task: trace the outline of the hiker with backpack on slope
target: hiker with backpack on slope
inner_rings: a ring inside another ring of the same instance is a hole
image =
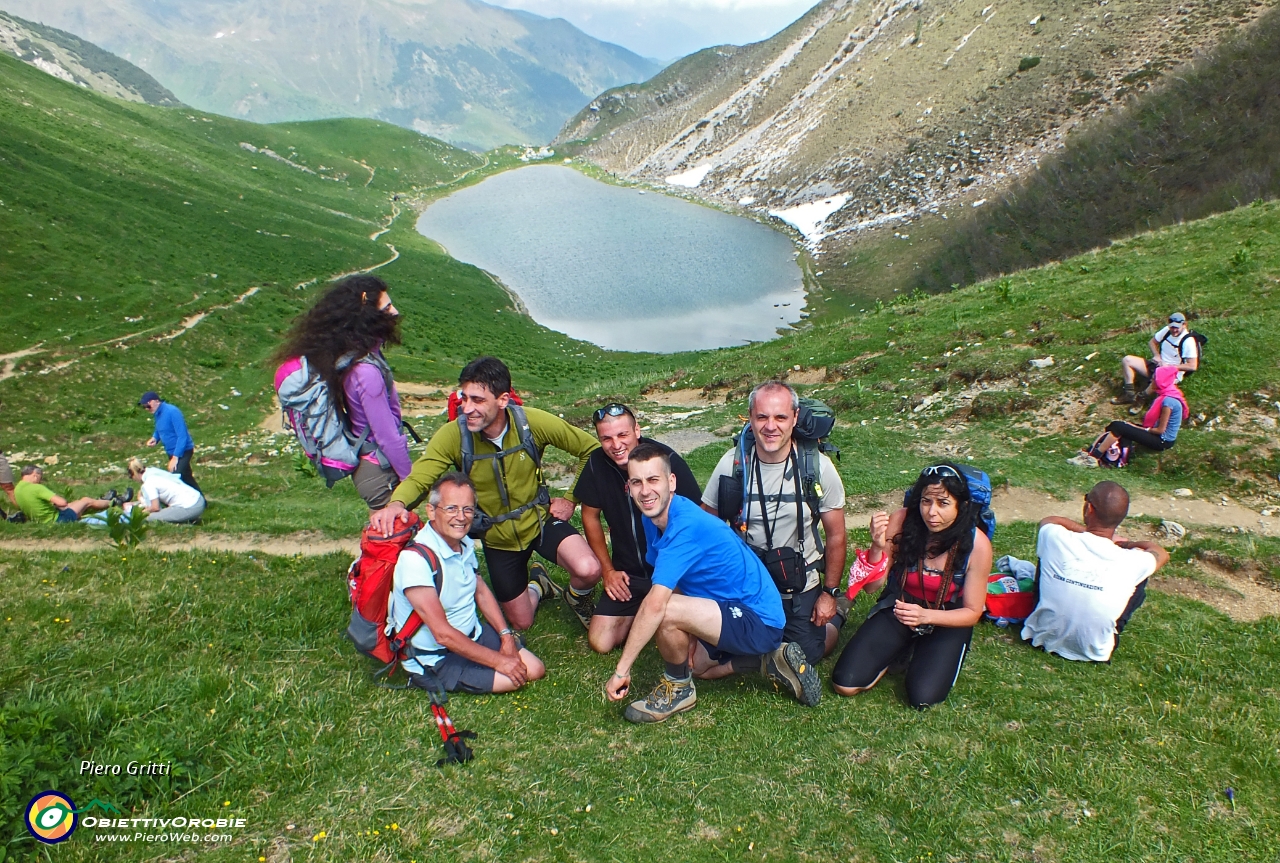
[[[386,283],[372,275],[354,275],[336,282],[308,312],[298,318],[274,358],[280,365],[276,375],[276,387],[288,425],[294,428],[304,451],[331,486],[348,474],[362,498],[373,512],[386,506],[396,485],[409,473],[412,464],[393,375],[381,351],[385,345],[400,343],[399,313],[391,301]]]
[[[1175,443],[1182,425],[1190,415],[1185,397],[1177,385],[1177,372],[1173,366],[1164,366],[1154,371],[1152,386],[1155,391],[1155,399],[1144,417],[1141,427],[1117,420],[1110,423],[1092,445],[1067,461],[1071,464],[1086,467],[1124,467],[1130,460],[1136,444],[1156,453],[1172,448]]]
[[[472,478],[477,488],[477,512],[471,535],[482,539],[492,589],[512,627],[523,630],[531,626],[540,602],[553,594],[562,596],[584,628],[589,629],[593,612],[592,593],[603,572],[591,548],[569,522],[576,507],[575,498],[551,498],[541,466],[542,452],[551,445],[579,459],[577,474],[599,444],[594,437],[547,412],[511,403],[511,374],[503,361],[489,356],[477,358],[465,367],[459,377],[460,405],[458,419],[441,427],[393,494],[386,508],[371,515],[371,525],[389,537],[441,475],[455,469]],[[529,562],[535,550],[545,560],[557,563],[571,574],[568,591],[552,582],[541,564]]]
[[[973,499],[969,480],[958,465],[947,462],[925,468],[907,494],[904,507],[891,514],[879,511],[871,519],[872,548],[866,558],[874,566],[883,565],[888,575],[887,587],[844,649],[832,673],[833,688],[839,695],[852,696],[875,686],[895,661],[910,653],[905,680],[909,704],[921,710],[944,701],[958,677],[976,624],[984,611],[993,551],[986,531],[995,529],[984,525],[984,504]]]
[[[413,540],[420,548],[407,547],[399,553],[387,615],[396,633],[402,632],[415,611],[421,623],[408,639],[402,664],[409,675],[410,685],[431,692],[436,681],[443,690],[477,693],[508,693],[545,676],[545,665],[523,646],[506,623],[499,605],[488,585],[479,576],[474,541],[468,537],[476,507],[476,490],[469,477],[451,471],[437,479],[430,490],[426,507],[428,521]]]
[[[1147,359],[1133,355],[1126,355],[1121,362],[1123,381],[1122,395],[1112,400],[1113,404],[1131,404],[1137,402],[1136,379],[1141,376],[1153,384],[1156,369],[1163,367],[1174,367],[1177,371],[1177,382],[1181,382],[1186,375],[1193,374],[1199,368],[1202,344],[1207,343],[1207,338],[1188,329],[1185,315],[1179,311],[1169,315],[1167,325],[1155,333],[1149,341],[1151,358]],[[1151,395],[1153,389],[1149,386],[1146,392]]]
[[[814,437],[799,434],[802,403],[794,389],[785,383],[772,381],[756,386],[749,398],[749,422],[734,447],[720,459],[702,495],[703,509],[729,522],[758,556],[781,593],[786,620],[784,642],[797,642],[811,664],[833,651],[849,607],[839,589],[846,562],[847,537],[844,519],[845,492],[840,474]],[[694,672],[704,680],[762,670],[765,657],[713,655],[701,648],[695,658]],[[818,437],[830,431],[827,425]]]

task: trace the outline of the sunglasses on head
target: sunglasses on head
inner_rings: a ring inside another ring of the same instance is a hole
[[[939,478],[949,476],[963,481],[963,477],[954,469],[946,465],[927,466],[922,470],[920,476],[923,478]]]
[[[601,408],[597,409],[593,414],[593,419],[595,423],[599,423],[605,420],[606,417],[617,417],[625,414],[635,419],[635,417],[631,410],[627,406],[616,403],[611,403]]]

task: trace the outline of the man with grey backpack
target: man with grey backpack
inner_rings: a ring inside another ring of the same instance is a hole
[[[477,510],[471,536],[481,538],[493,590],[509,623],[519,630],[531,626],[539,603],[553,595],[561,595],[585,629],[589,628],[594,609],[592,595],[602,576],[602,567],[585,539],[569,523],[577,502],[571,497],[552,499],[541,466],[542,452],[550,445],[578,458],[577,474],[600,443],[586,432],[545,411],[519,405],[511,399],[512,380],[506,364],[494,357],[480,357],[465,366],[459,377],[459,414],[456,422],[447,423],[433,435],[424,452],[394,492],[387,507],[371,515],[371,526],[389,537],[410,510],[421,504],[438,478],[457,469],[476,483]],[[570,572],[568,591],[551,581],[541,563],[529,564],[534,553]]]
[[[848,611],[839,589],[846,562],[847,539],[844,521],[845,494],[841,477],[820,443],[834,425],[834,417],[824,404],[800,399],[793,388],[777,380],[756,386],[749,398],[749,421],[733,448],[720,459],[703,493],[703,509],[729,522],[761,559],[782,596],[786,622],[783,641],[800,643],[810,663],[816,663],[833,649]],[[706,679],[767,669],[766,657],[704,655],[701,648],[695,660],[695,674]]]

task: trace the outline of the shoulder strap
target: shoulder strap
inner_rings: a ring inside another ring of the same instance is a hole
[[[460,412],[456,421],[460,431],[461,449],[461,472],[469,477],[475,458],[473,437],[468,427],[464,416]]]
[[[530,427],[526,412],[521,405],[512,402],[508,406],[519,434],[520,445],[527,451],[537,467],[541,467],[541,456]]]
[[[443,570],[438,557],[431,548],[412,540],[405,546],[404,550],[411,550],[422,556],[431,571],[434,585],[438,596],[441,592],[443,583]],[[395,633],[395,638],[389,643],[392,650],[398,657],[424,622],[415,609],[406,620],[404,625]]]
[[[811,517],[811,528],[817,548],[825,553],[825,549],[819,529],[821,519],[820,510],[821,485],[820,480],[820,448],[818,442],[808,439],[799,439],[797,448],[798,490],[810,509]]]

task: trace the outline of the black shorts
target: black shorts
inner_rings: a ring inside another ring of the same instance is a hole
[[[445,690],[449,692],[461,691],[476,694],[484,694],[493,692],[496,671],[455,653],[446,652],[443,658],[431,669]],[[482,629],[479,637],[474,640],[482,646],[496,651],[501,649],[501,636],[486,622],[482,622]],[[414,680],[420,676],[411,674],[410,679],[411,685],[430,690],[430,687]]]
[[[783,642],[796,642],[804,649],[806,656],[811,663],[817,663],[824,657],[826,649],[826,626],[818,627],[811,622],[812,614],[821,590],[821,584],[807,591],[790,596],[782,595],[783,610],[786,617]]]
[[[596,602],[594,615],[605,617],[634,617],[638,612],[640,605],[651,589],[652,583],[651,578],[640,576],[629,576],[629,586],[632,599],[624,601],[613,600],[607,593],[602,592],[600,599]]]
[[[512,601],[526,591],[529,582],[528,565],[530,558],[535,551],[545,560],[553,564],[557,563],[558,546],[567,538],[578,535],[576,530],[567,522],[550,518],[544,525],[541,534],[531,545],[520,551],[511,551],[484,547],[484,554],[494,595],[500,603]]]

